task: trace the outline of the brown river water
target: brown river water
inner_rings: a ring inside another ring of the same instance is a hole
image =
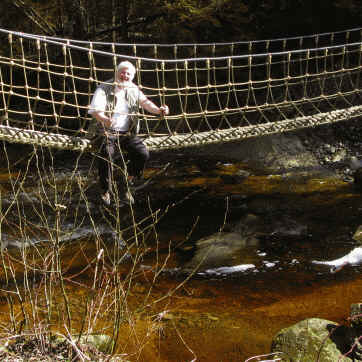
[[[135,268],[127,296],[128,323],[119,332],[117,353],[126,354],[129,361],[226,361],[244,361],[253,356],[269,352],[273,336],[281,329],[306,318],[318,317],[344,324],[349,315],[350,304],[362,301],[362,266],[348,266],[336,273],[331,273],[329,266],[312,264],[312,260],[333,260],[350,252],[358,244],[351,238],[362,221],[361,191],[352,183],[346,182],[330,173],[298,171],[273,175],[250,169],[244,164],[191,160],[174,162],[147,187],[139,192],[133,214],[124,208],[118,217],[127,222],[131,219],[144,220],[150,210],[161,210],[153,233],[148,234],[137,249],[130,248],[119,269],[126,281],[130,268]],[[201,238],[222,230],[246,214],[258,214],[267,224],[281,220],[283,228],[302,228],[304,233],[262,235],[257,245],[246,246],[230,263],[190,275],[183,267],[195,254],[195,242]],[[88,267],[99,252],[90,221],[85,220],[78,232],[63,241],[61,255],[67,277],[66,290],[70,301],[74,329],[79,330],[82,323],[81,313],[86,299],[96,290],[89,287],[93,281],[96,269]],[[93,219],[104,235],[107,216],[97,200],[97,185],[91,185],[87,190]],[[10,222],[3,229],[3,238],[9,245],[9,252],[15,259],[22,253],[11,245],[17,245],[21,231]],[[106,266],[122,248],[111,236],[105,237],[103,269],[99,266],[105,279],[108,271]],[[37,247],[27,252],[36,261],[47,247],[46,237],[33,225],[32,234]],[[4,208],[11,203],[9,172],[3,167],[0,180]],[[9,212],[7,219],[16,224],[19,213],[32,217],[31,203],[24,202],[26,209]],[[107,330],[112,317],[101,310],[97,319],[97,328]],[[9,319],[8,305],[3,298],[0,307],[1,324],[5,326]],[[155,161],[145,172],[146,179],[156,173],[164,165]],[[32,194],[36,183],[35,179],[22,189],[21,197]],[[219,267],[245,265],[253,264],[255,268],[220,271]],[[63,175],[69,176],[70,169],[59,166],[57,183],[61,184]],[[71,204],[86,214],[74,196]],[[24,271],[20,266],[16,269],[20,277]],[[34,289],[42,283],[34,278]],[[100,290],[105,286],[98,280]],[[57,301],[62,304],[60,293]]]

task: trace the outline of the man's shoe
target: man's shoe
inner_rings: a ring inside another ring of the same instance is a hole
[[[106,206],[110,206],[111,202],[110,194],[109,192],[105,192],[105,193],[101,195],[101,198],[103,202]]]

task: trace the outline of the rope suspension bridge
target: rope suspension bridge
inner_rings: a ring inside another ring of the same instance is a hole
[[[171,114],[161,118],[141,112],[141,135],[149,149],[154,151],[227,142],[322,125],[360,117],[362,113],[360,88],[362,63],[362,29],[358,29],[300,37],[255,41],[201,44],[129,44],[81,41],[29,34],[0,29],[0,139],[11,142],[82,151],[89,151],[92,147],[92,120],[88,113],[90,101],[97,86],[114,77],[117,65],[122,60],[130,60],[137,68],[135,82],[150,99],[160,104],[169,104]]]

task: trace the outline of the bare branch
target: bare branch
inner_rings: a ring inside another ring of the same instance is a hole
[[[31,7],[26,4],[25,4],[23,0],[9,0],[13,5],[19,9],[35,24],[47,35],[55,35],[56,33],[55,28],[45,20],[43,16],[42,16],[35,10]]]
[[[144,25],[151,23],[157,19],[165,15],[161,13],[157,14],[147,17],[140,18],[136,21],[127,23],[127,28],[130,28],[135,26]],[[122,24],[118,24],[120,25],[113,26],[95,33],[94,35],[95,37],[109,33],[114,31],[121,30],[126,25]]]

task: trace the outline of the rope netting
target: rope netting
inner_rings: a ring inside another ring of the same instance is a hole
[[[114,77],[117,65],[122,60],[130,60],[137,68],[135,82],[148,97],[157,104],[167,104],[170,108],[170,115],[161,118],[140,111],[141,133],[150,149],[156,150],[222,142],[319,125],[357,117],[362,114],[360,83],[362,44],[362,29],[290,38],[244,42],[199,44],[129,44],[79,41],[21,33],[0,29],[1,46],[0,51],[0,114],[1,118],[0,138],[11,142],[30,143],[59,148],[85,150],[89,149],[92,136],[88,108],[96,87]]]

